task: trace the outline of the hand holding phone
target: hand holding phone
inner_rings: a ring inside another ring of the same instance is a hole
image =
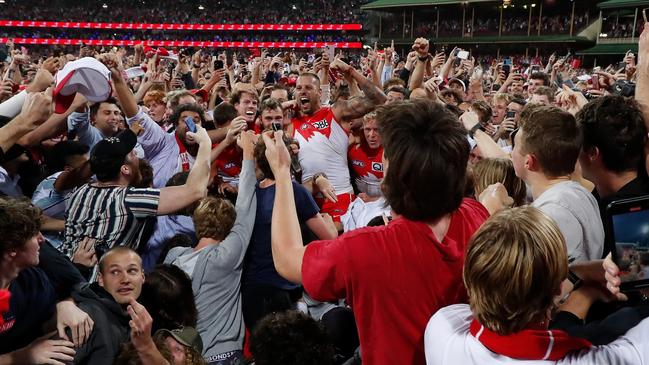
[[[187,130],[193,133],[196,133],[197,129],[197,127],[191,116],[187,116],[185,120],[185,123],[187,127]]]
[[[274,131],[279,131],[283,129],[282,123],[278,122],[272,122],[271,125],[271,129]]]

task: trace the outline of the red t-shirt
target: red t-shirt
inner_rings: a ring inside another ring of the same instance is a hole
[[[443,241],[439,243],[428,225],[403,218],[396,219],[387,226],[365,228],[350,232],[334,240],[313,242],[307,246],[302,263],[302,279],[305,290],[314,299],[324,301],[346,298],[353,309],[359,334],[364,364],[425,364],[423,337],[427,322],[438,309],[448,305],[466,302],[468,298],[462,282],[462,272],[467,243],[472,235],[488,217],[488,212],[479,202],[465,198],[460,207],[452,216],[448,232]]]

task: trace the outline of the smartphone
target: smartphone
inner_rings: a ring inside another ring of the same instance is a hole
[[[333,62],[335,55],[335,47],[332,45],[326,45],[324,48],[324,53],[326,53],[328,55],[330,62]]]
[[[516,115],[516,112],[512,110],[513,111],[507,111],[506,115],[506,119],[514,119]]]
[[[172,62],[169,62],[167,66],[167,72],[169,73],[170,77],[173,77],[173,73],[175,66]]]
[[[215,70],[219,70],[224,68],[224,62],[221,60],[218,59],[214,61],[214,68]]]
[[[469,55],[469,52],[467,51],[461,50],[457,53],[457,57],[460,59],[464,60],[468,59]]]
[[[271,125],[271,129],[274,131],[279,131],[283,129],[282,123],[278,122],[272,122]]]
[[[591,78],[592,88],[595,90],[599,90],[599,76],[597,75],[592,75]]]
[[[613,201],[606,209],[606,224],[611,234],[607,236],[606,246],[613,251],[613,258],[620,270],[620,278],[622,282],[619,288],[623,291],[632,291],[646,289],[649,285],[649,196]]]
[[[505,78],[506,77],[510,74],[512,66],[510,65],[512,64],[503,64],[502,69],[502,70],[505,74]]]
[[[187,127],[187,129],[193,133],[196,133],[197,129],[196,125],[191,116],[187,116],[185,120],[185,123]]]

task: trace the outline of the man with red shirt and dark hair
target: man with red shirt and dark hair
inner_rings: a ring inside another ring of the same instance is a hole
[[[366,202],[375,200],[382,195],[380,185],[384,175],[383,168],[383,148],[381,144],[381,139],[378,130],[375,113],[370,113],[364,116],[362,126],[363,136],[361,143],[350,146],[348,153],[348,157],[357,190],[361,199]]]
[[[316,201],[321,208],[321,213],[328,213],[340,229],[340,218],[346,211],[353,198],[353,190],[350,180],[347,157],[349,121],[363,116],[385,102],[387,98],[380,88],[375,85],[352,67],[337,59],[329,66],[333,70],[337,70],[356,81],[365,96],[346,100],[341,100],[330,106],[323,107],[320,102],[322,93],[319,76],[311,73],[302,73],[297,80],[295,92],[296,103],[301,115],[293,119],[294,136],[300,147],[298,156],[303,173],[302,183],[308,188],[316,184],[324,176],[328,181],[323,195],[331,198],[316,197]]]
[[[345,297],[352,307],[356,319],[364,364],[425,364],[423,337],[428,318],[441,307],[467,301],[467,296],[462,280],[464,253],[470,237],[492,212],[499,210],[510,200],[502,184],[491,185],[481,197],[481,202],[463,198],[469,149],[466,132],[455,115],[442,106],[425,99],[381,106],[376,114],[384,149],[385,175],[382,188],[387,202],[397,217],[387,226],[363,228],[343,235],[334,240],[318,241],[303,246],[293,195],[290,171],[290,156],[282,140],[282,132],[276,132],[273,141],[268,133],[263,135],[267,147],[266,156],[276,178],[276,193],[273,212],[271,239],[274,264],[279,274],[289,281],[303,285],[306,292],[316,300],[329,301]]]

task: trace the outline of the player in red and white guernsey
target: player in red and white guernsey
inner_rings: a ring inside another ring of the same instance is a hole
[[[385,102],[386,98],[382,90],[346,63],[336,59],[331,65],[331,70],[337,70],[354,79],[364,93],[363,97],[339,101],[330,106],[320,106],[321,92],[320,78],[316,74],[304,73],[297,78],[295,97],[301,115],[293,119],[294,136],[300,147],[298,157],[303,172],[302,183],[308,188],[314,185],[320,187],[322,196],[316,196],[316,201],[320,206],[322,213],[328,213],[338,225],[353,198],[353,188],[351,184],[347,156],[349,141],[348,135],[349,121],[363,116]],[[318,183],[323,176],[331,183],[322,188]]]
[[[349,146],[348,156],[349,162],[353,175],[359,197],[365,201],[372,201],[378,199],[382,194],[380,185],[383,178],[383,149],[378,131],[378,127],[375,118],[375,113],[368,113],[363,119],[363,137],[360,143]]]

